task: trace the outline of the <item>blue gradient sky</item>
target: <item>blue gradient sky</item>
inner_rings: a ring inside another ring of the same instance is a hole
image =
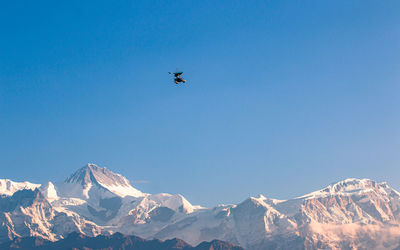
[[[239,202],[251,194],[284,199],[301,195],[347,177],[368,178],[386,182],[400,190],[400,1],[146,1],[3,1],[0,7],[0,152],[1,178],[9,178],[16,181],[27,180],[38,183],[61,180],[89,161],[120,173],[132,180],[148,180],[148,182],[133,184],[142,191],[180,193],[193,203],[210,206],[219,203]],[[189,85],[175,86],[167,72],[177,68],[184,71]]]

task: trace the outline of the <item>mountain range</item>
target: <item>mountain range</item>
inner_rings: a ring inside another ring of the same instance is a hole
[[[164,193],[156,194],[143,193],[132,186],[126,177],[94,164],[88,164],[78,170],[62,182],[50,182],[43,184],[35,184],[28,182],[16,182],[6,179],[0,179],[0,244],[21,237],[35,237],[48,241],[59,242],[68,238],[74,232],[88,238],[111,237],[117,232],[127,235],[134,235],[148,240],[153,239],[167,240],[177,238],[195,246],[205,241],[221,240],[249,249],[400,249],[400,194],[385,183],[380,183],[367,179],[348,179],[331,184],[322,189],[303,196],[287,200],[272,199],[263,196],[251,197],[238,204],[221,205],[211,208],[193,205],[181,195]]]

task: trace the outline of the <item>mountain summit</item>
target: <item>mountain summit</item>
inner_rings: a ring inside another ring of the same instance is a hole
[[[128,179],[123,176],[119,174],[114,173],[110,171],[104,167],[100,167],[94,164],[88,163],[87,165],[81,168],[74,173],[63,182],[70,184],[78,184],[85,190],[86,196],[90,189],[93,187],[103,188],[117,195],[123,197],[128,196],[138,197],[143,196],[143,193],[136,189],[132,187]]]

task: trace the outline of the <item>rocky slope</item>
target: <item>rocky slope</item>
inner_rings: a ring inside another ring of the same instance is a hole
[[[16,237],[36,236],[53,241],[65,238],[70,232],[78,232],[87,236],[108,235],[119,232],[129,235],[135,235],[148,239],[156,238],[163,239],[180,238],[192,245],[197,245],[204,241],[211,241],[215,239],[224,240],[248,249],[352,249],[356,248],[373,249],[392,249],[400,246],[400,194],[385,183],[379,183],[366,179],[346,179],[315,192],[289,200],[279,200],[267,198],[263,196],[249,198],[239,204],[218,206],[213,208],[205,208],[192,205],[180,194],[146,194],[132,187],[125,177],[93,164],[88,164],[60,183],[47,183],[43,185],[28,183],[16,183],[9,180],[0,180],[0,224],[0,243]]]

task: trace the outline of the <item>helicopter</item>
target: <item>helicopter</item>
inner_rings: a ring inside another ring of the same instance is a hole
[[[182,72],[168,72],[169,74],[173,74],[175,78],[174,79],[175,84],[179,84],[180,82],[185,83],[186,81],[181,75],[184,73]]]

